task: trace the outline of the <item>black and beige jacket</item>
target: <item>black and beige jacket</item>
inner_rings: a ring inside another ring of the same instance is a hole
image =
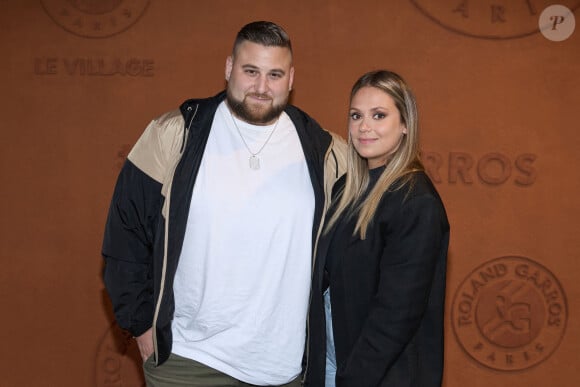
[[[105,286],[112,301],[118,325],[137,337],[153,326],[156,364],[161,364],[167,359],[171,351],[172,340],[171,323],[174,311],[173,283],[183,243],[193,188],[217,107],[226,98],[223,92],[211,98],[185,101],[178,110],[167,113],[150,123],[129,154],[117,180],[106,224],[102,253],[105,260],[104,277]],[[315,196],[315,210],[313,228],[313,254],[321,231],[321,222],[328,207],[333,183],[344,173],[346,146],[342,139],[325,131],[310,116],[290,104],[285,110],[295,125],[306,159]]]

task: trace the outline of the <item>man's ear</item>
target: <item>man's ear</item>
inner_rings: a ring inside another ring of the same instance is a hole
[[[228,56],[226,60],[225,69],[225,80],[228,81],[229,81],[231,73],[233,66],[233,58],[232,56]]]
[[[294,75],[294,69],[293,65],[290,69],[289,76],[289,91],[291,91],[293,87]]]

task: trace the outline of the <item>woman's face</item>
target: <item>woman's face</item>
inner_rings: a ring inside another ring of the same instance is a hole
[[[358,90],[352,98],[349,113],[349,132],[353,146],[361,157],[367,159],[369,170],[386,164],[388,157],[398,148],[403,136],[407,131],[406,127],[402,124],[400,114],[391,96],[378,88],[367,86]]]

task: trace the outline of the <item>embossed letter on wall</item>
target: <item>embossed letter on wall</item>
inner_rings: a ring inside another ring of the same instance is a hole
[[[541,12],[547,7],[555,3],[554,1],[546,0],[512,0],[508,1],[486,0],[475,1],[463,0],[410,0],[427,17],[448,30],[458,34],[475,38],[496,40],[520,38],[539,33],[538,23]],[[558,0],[558,4],[568,7],[573,12],[580,7],[580,0]]]

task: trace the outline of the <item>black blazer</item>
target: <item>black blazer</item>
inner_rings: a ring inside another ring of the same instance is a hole
[[[364,239],[352,235],[356,218],[340,220],[332,230],[321,238],[314,269],[309,320],[308,358],[306,368],[305,385],[311,387],[324,387],[326,339],[323,294],[323,272],[331,241],[340,245],[331,247],[334,252],[330,289],[337,364],[336,387],[432,387],[441,385],[443,369],[443,331],[445,292],[446,260],[449,238],[449,225],[442,201],[426,174],[421,172],[413,174],[412,183],[396,191],[385,193]],[[334,192],[339,192],[345,182],[344,177],[336,183]]]

